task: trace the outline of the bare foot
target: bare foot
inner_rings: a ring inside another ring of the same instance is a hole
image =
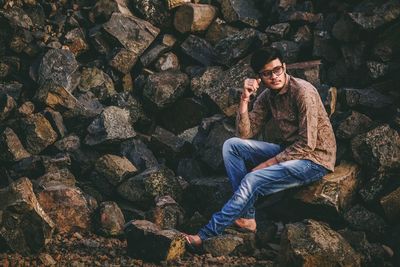
[[[240,218],[234,221],[235,225],[236,225],[241,228],[243,228],[249,230],[253,232],[255,232],[257,227],[255,219],[252,219]]]
[[[200,247],[202,245],[202,241],[200,237],[197,235],[185,235],[186,242],[187,242],[189,246],[196,247]]]

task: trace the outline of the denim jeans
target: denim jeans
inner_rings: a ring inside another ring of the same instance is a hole
[[[252,168],[272,157],[280,153],[283,149],[280,145],[259,141],[246,139],[242,139],[234,137],[226,140],[223,146],[223,156],[225,167],[233,189],[234,194],[223,207],[219,212],[214,213],[208,224],[199,230],[198,234],[202,240],[206,239],[210,237],[222,234],[226,227],[232,224],[237,218],[255,218],[255,213],[254,204],[258,196],[266,196],[282,190],[307,184],[320,179],[329,171],[326,168],[309,160],[292,160],[280,163],[261,169],[251,172],[247,169],[247,165]]]

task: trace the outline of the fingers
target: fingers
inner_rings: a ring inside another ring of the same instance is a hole
[[[256,92],[259,87],[259,85],[261,81],[261,79],[246,79],[244,83],[244,88],[246,92],[247,90],[248,95],[249,95]]]

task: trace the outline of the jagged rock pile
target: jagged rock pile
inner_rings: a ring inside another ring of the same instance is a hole
[[[14,1],[0,1],[0,192],[0,249],[26,255],[40,253],[56,234],[93,232],[108,237],[127,238],[129,256],[149,261],[176,260],[186,253],[181,232],[194,232],[230,197],[231,189],[224,172],[221,149],[225,140],[235,135],[235,116],[244,77],[256,77],[249,65],[249,56],[258,47],[271,46],[282,51],[290,73],[313,83],[320,93],[333,124],[338,143],[337,170],[313,185],[258,201],[258,234],[240,233],[228,228],[226,235],[208,240],[204,244],[204,250],[214,256],[229,255],[246,255],[261,261],[274,261],[283,266],[392,266],[400,262],[400,135],[400,96],[398,71],[400,66],[400,4],[397,0],[331,1],[261,0],[138,0]],[[271,120],[258,138],[276,142],[280,137]]]

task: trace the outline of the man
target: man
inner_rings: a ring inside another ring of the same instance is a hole
[[[225,228],[233,224],[247,231],[256,231],[255,211],[254,204],[258,196],[264,196],[290,188],[307,184],[320,179],[329,171],[333,171],[336,158],[336,143],[332,127],[317,90],[311,84],[304,80],[292,77],[286,73],[286,66],[279,51],[272,48],[265,48],[255,52],[251,59],[251,67],[258,75],[257,79],[245,79],[236,121],[237,133],[240,138],[235,137],[227,140],[223,146],[223,155],[225,167],[233,188],[234,194],[221,210],[213,215],[209,223],[200,230],[197,235],[186,235],[186,241],[190,246],[197,247],[201,245],[203,239],[222,234]],[[265,124],[268,115],[273,118],[282,134],[284,144],[276,144],[248,139],[255,136]],[[257,91],[261,82],[267,87],[257,98],[250,113],[248,109],[248,105],[251,95]],[[252,169],[246,169],[250,165]]]

